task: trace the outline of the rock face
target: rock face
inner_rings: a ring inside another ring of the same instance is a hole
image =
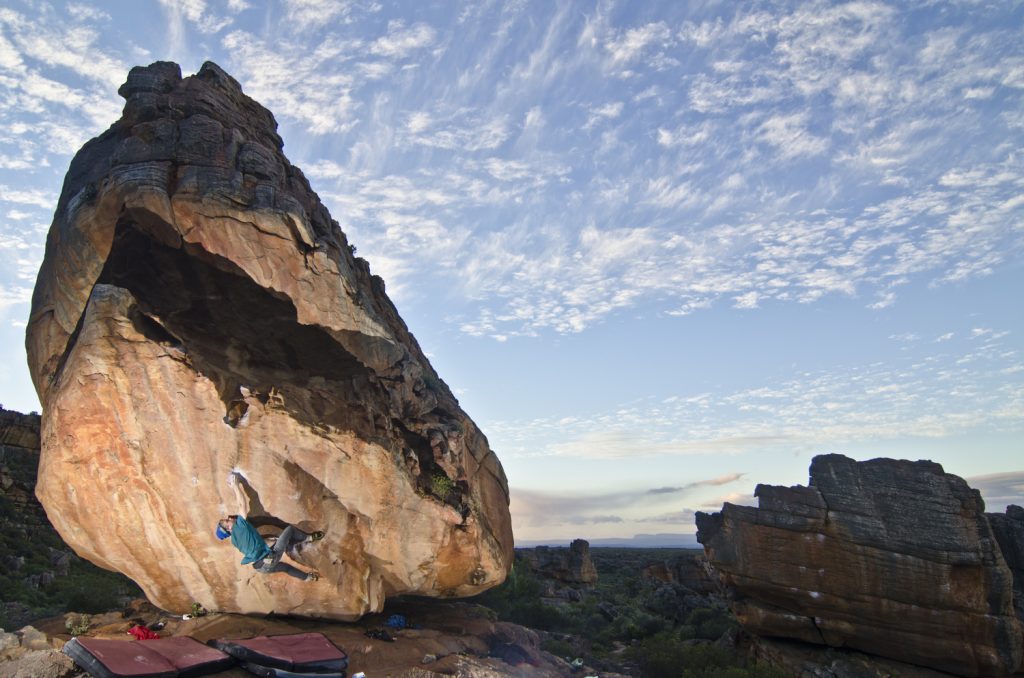
[[[696,553],[680,555],[669,560],[650,564],[642,569],[642,575],[646,578],[654,579],[663,583],[680,586],[691,591],[704,595],[716,595],[722,593],[721,584],[718,579],[718,575],[710,565],[705,555]]]
[[[45,517],[39,504],[34,497],[35,473],[38,462],[40,421],[39,415],[27,415],[0,408],[0,496],[9,507],[11,515],[0,518],[0,525],[10,528],[8,519],[22,526],[39,526],[45,524]],[[17,556],[15,554],[0,554],[0,562],[4,558]]]
[[[35,451],[39,451],[40,418],[38,414],[26,414],[4,409],[0,405],[0,446],[18,448]]]
[[[809,487],[757,486],[760,509],[726,504],[720,514],[697,514],[698,539],[733,595],[732,608],[742,626],[758,636],[789,638],[836,647],[847,647],[916,665],[965,676],[1011,675],[1022,663],[1022,625],[1013,612],[1011,575],[985,515],[981,494],[934,463],[879,459],[859,463],[840,455],[824,455],[812,460]]]
[[[364,260],[357,257],[301,172],[286,160],[272,114],[241,92],[239,84],[213,63],[183,80],[177,64],[162,62],[132,69],[119,92],[126,100],[123,117],[73,158],[58,204],[34,295],[27,340],[30,369],[44,409],[38,495],[63,539],[88,560],[135,578],[155,604],[183,612],[197,601],[209,609],[350,619],[381,608],[387,596],[404,593],[441,597],[471,595],[502,582],[514,557],[507,484],[501,465],[480,432],[432,368]],[[316,585],[239,566],[239,553],[212,535],[218,517],[237,512],[226,477],[236,469],[247,479],[254,524],[270,531],[287,523],[328,532],[324,540],[303,551],[301,561],[323,574]]]
[[[1024,508],[1014,505],[1009,505],[1004,514],[990,513],[986,514],[1006,562],[1012,573],[1014,586],[1014,605],[1018,618],[1024,621]]]
[[[592,584],[598,582],[598,574],[590,555],[589,543],[581,538],[571,541],[569,548],[541,546],[530,549],[524,549],[521,553],[522,560],[539,575],[565,583]]]

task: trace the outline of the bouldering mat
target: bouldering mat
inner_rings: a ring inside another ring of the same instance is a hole
[[[214,646],[242,662],[246,669],[258,675],[285,678],[295,676],[316,675],[326,678],[330,676],[343,676],[347,663],[347,655],[321,633],[308,633],[258,637],[239,640],[227,640],[223,639],[212,641]],[[275,672],[257,672],[262,669]]]
[[[175,637],[142,641],[129,641],[76,637],[64,645],[63,652],[94,678],[193,678],[218,673],[234,666],[236,662],[234,658],[216,648],[205,645],[189,637]]]

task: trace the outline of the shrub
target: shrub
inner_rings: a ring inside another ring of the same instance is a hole
[[[570,642],[560,639],[549,639],[541,643],[541,649],[559,657],[571,659],[575,657],[575,650]]]
[[[643,675],[648,678],[679,678],[681,667],[686,666],[686,647],[682,645],[680,639],[670,632],[665,631],[645,639],[632,649],[631,653],[640,667]]]
[[[690,613],[686,621],[686,625],[693,627],[694,631],[693,637],[711,640],[716,640],[734,626],[734,621],[730,614],[724,610],[719,610],[707,608],[697,608]]]
[[[748,666],[743,658],[725,649],[709,643],[694,644],[666,630],[642,641],[631,651],[645,678],[786,678],[787,674],[779,670],[766,667]]]
[[[443,502],[447,501],[455,489],[455,483],[445,475],[440,473],[435,473],[431,478],[431,492]]]
[[[89,615],[83,615],[76,616],[72,615],[67,618],[65,622],[65,627],[69,634],[73,636],[77,636],[86,633],[89,629],[91,622]]]
[[[511,621],[518,624],[532,628],[549,631],[563,631],[573,627],[567,617],[560,609],[537,600],[531,601],[518,601],[512,605],[509,615]]]

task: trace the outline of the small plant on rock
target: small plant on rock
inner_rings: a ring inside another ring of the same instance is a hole
[[[193,602],[191,607],[190,616],[193,618],[204,616],[209,613],[201,604],[197,602]]]
[[[90,627],[91,620],[89,615],[82,614],[77,616],[77,620],[74,615],[69,615],[65,622],[65,627],[69,634],[73,636],[78,636],[87,632]]]
[[[440,473],[435,473],[431,479],[431,492],[443,502],[448,500],[455,490],[455,483],[445,475]]]

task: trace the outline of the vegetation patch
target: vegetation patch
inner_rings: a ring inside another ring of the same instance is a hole
[[[454,481],[442,473],[435,473],[431,478],[431,491],[433,495],[437,497],[443,502],[447,502],[453,495],[456,489]]]
[[[490,608],[501,619],[553,634],[542,641],[542,649],[566,659],[582,656],[588,664],[601,670],[625,672],[645,677],[699,678],[705,676],[744,678],[773,678],[783,675],[748,665],[733,650],[716,646],[712,643],[739,628],[735,620],[721,601],[681,594],[682,588],[643,576],[642,571],[649,564],[699,552],[686,549],[637,549],[591,548],[590,553],[600,576],[597,585],[576,587],[538,577],[524,562],[518,561],[503,584],[477,597],[475,601]],[[564,595],[569,588],[574,589],[572,596]],[[693,605],[693,598],[706,604]]]

